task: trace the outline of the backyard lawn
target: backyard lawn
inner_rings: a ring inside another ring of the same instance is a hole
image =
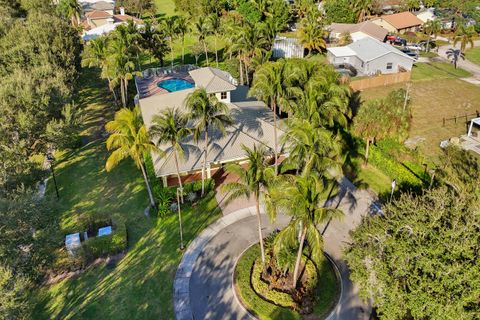
[[[175,14],[175,7],[174,0],[155,0],[155,6],[159,14],[163,14],[167,16],[170,16]]]
[[[480,65],[480,47],[474,47],[476,48],[467,49],[465,53],[465,57],[470,61],[476,64]]]
[[[76,151],[57,155],[58,163],[56,168],[60,194],[61,215],[59,221],[64,232],[76,230],[77,220],[82,216],[101,214],[117,214],[125,217],[128,235],[128,250],[125,256],[114,265],[101,264],[90,268],[76,278],[65,280],[48,287],[43,287],[37,294],[35,318],[40,319],[173,319],[172,300],[172,285],[177,266],[180,261],[178,219],[175,213],[159,220],[153,216],[149,218],[144,216],[144,209],[149,203],[140,171],[127,160],[109,173],[105,172],[104,166],[107,154],[100,130],[106,121],[112,118],[113,110],[105,99],[106,89],[104,82],[99,80],[97,72],[87,70],[82,73],[80,101],[88,118],[84,132],[86,145]],[[183,216],[185,241],[190,241],[205,227],[218,217],[217,204],[214,196],[210,194],[196,209],[184,208]],[[50,187],[49,194],[53,194]]]

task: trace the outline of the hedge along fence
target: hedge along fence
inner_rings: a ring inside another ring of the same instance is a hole
[[[112,233],[108,235],[92,237],[84,241],[82,244],[83,249],[87,258],[92,259],[122,252],[126,249],[127,245],[127,233],[126,226],[123,220],[117,219],[112,218]]]

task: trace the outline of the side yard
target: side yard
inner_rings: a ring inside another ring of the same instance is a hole
[[[61,228],[64,233],[75,231],[79,220],[91,216],[106,214],[115,214],[121,216],[126,222],[128,238],[128,250],[125,256],[116,262],[104,263],[89,268],[77,277],[40,289],[37,295],[35,318],[40,319],[60,318],[65,319],[126,319],[139,318],[143,319],[160,318],[169,319],[173,317],[172,302],[172,285],[177,265],[181,258],[178,223],[178,218],[174,213],[163,218],[145,217],[143,212],[148,203],[148,199],[141,173],[127,160],[107,174],[104,168],[107,153],[102,135],[102,129],[105,122],[112,118],[114,110],[105,99],[106,85],[98,79],[96,71],[84,70],[81,81],[80,104],[84,109],[88,119],[83,133],[85,145],[81,149],[59,155],[56,169],[58,182],[60,189],[60,219]],[[218,218],[217,204],[214,195],[210,194],[195,208],[183,207],[184,239],[188,242],[205,227]],[[48,194],[54,195],[51,187]]]

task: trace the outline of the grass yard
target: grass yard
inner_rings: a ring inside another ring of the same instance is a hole
[[[446,72],[448,68],[444,65],[435,64],[435,69],[420,62],[413,72],[413,83],[411,87],[412,107],[412,120],[410,134],[410,138],[419,140],[419,148],[425,156],[435,158],[440,152],[439,143],[443,140],[466,133],[465,115],[474,113],[480,109],[480,88],[472,84],[465,82]],[[365,100],[384,97],[393,90],[405,87],[405,84],[397,84],[392,86],[373,88],[362,91],[362,99]],[[443,125],[443,118],[451,118],[456,116],[460,117],[456,123],[452,120]]]
[[[361,167],[355,180],[355,184],[361,188],[367,188],[373,191],[377,194],[383,194],[390,191],[392,179],[380,170],[373,165],[369,164],[369,165]]]
[[[174,15],[175,13],[175,7],[174,0],[156,0],[154,1],[157,12],[157,13],[162,14],[168,16]]]
[[[175,273],[182,254],[178,249],[179,241],[178,218],[174,214],[161,219],[145,217],[143,211],[149,202],[140,171],[127,160],[109,173],[105,172],[104,166],[107,155],[103,139],[99,133],[105,122],[112,118],[114,111],[105,98],[106,87],[94,70],[84,70],[81,79],[80,103],[88,117],[83,134],[90,139],[81,149],[60,155],[56,170],[60,193],[61,214],[59,218],[62,230],[66,232],[75,230],[79,217],[104,213],[117,214],[125,217],[128,235],[128,252],[115,266],[108,266],[103,263],[95,267],[89,268],[76,278],[65,280],[48,287],[41,288],[36,295],[36,309],[34,314],[36,319],[173,319],[172,286]],[[217,203],[212,193],[194,209],[186,207],[183,212],[184,237],[186,241],[190,241],[205,227],[218,218]],[[51,187],[48,195],[53,196]]]
[[[455,69],[453,64],[441,62],[435,62],[433,63],[419,63],[415,64],[412,73],[412,81],[436,80],[441,79],[458,78],[469,77],[473,74],[463,69],[459,68]]]
[[[473,48],[466,50],[465,55],[466,59],[476,64],[480,65],[480,47],[477,47]]]

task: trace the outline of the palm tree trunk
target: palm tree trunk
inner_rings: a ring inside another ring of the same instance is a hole
[[[262,265],[265,265],[265,252],[263,239],[262,230],[261,218],[260,214],[259,199],[259,195],[257,191],[255,195],[256,201],[256,211],[258,227],[259,240],[261,249]]]
[[[207,158],[208,148],[208,137],[209,139],[208,132],[208,125],[205,129],[205,141],[204,154],[204,158],[202,166],[202,185],[201,196],[205,195],[204,194],[205,188],[205,174]]]
[[[183,195],[183,185],[182,183],[180,174],[179,169],[178,159],[177,155],[177,151],[175,149],[174,152],[174,159],[177,172],[177,176],[180,189],[182,190],[181,195],[181,200],[182,204],[184,202]],[[173,144],[172,145],[173,147]]]
[[[155,202],[151,189],[146,172],[143,163],[140,164],[140,165],[145,182],[150,201],[150,205],[155,208],[156,207]]]
[[[274,122],[274,147],[275,167],[275,175],[278,175],[278,150],[277,131],[277,121],[276,106],[276,102],[274,101],[272,101]]]
[[[174,58],[173,49],[173,42],[171,36],[170,38],[170,42],[171,58],[171,66],[173,70],[173,62]]]
[[[182,35],[182,64],[185,64],[185,35]]]
[[[123,107],[126,107],[125,89],[124,87],[123,80],[123,79],[120,80],[120,85],[121,95],[122,103]]]
[[[127,106],[128,103],[128,80],[126,79],[124,79],[125,93],[125,102]]]
[[[307,228],[306,225],[303,229],[302,234],[300,240],[295,266],[293,277],[293,281],[292,286],[295,290],[298,280],[298,276],[301,260],[303,249],[305,239],[306,235]]]
[[[366,141],[365,159],[365,165],[369,164],[368,163],[369,152],[370,138],[367,138]]]
[[[242,60],[243,59],[239,58],[239,69],[240,83],[243,87],[244,84],[243,69],[242,63]]]
[[[111,81],[110,77],[107,77],[108,85],[109,89],[113,94],[114,100],[116,105],[117,103],[118,105],[118,100],[115,90],[115,88],[112,88],[111,85]]]
[[[217,37],[215,34],[214,43],[215,48],[216,64],[217,69],[219,66],[218,57],[217,42]]]
[[[205,54],[207,67],[208,66],[209,66],[208,52],[207,51],[206,41],[205,40],[203,42]]]

